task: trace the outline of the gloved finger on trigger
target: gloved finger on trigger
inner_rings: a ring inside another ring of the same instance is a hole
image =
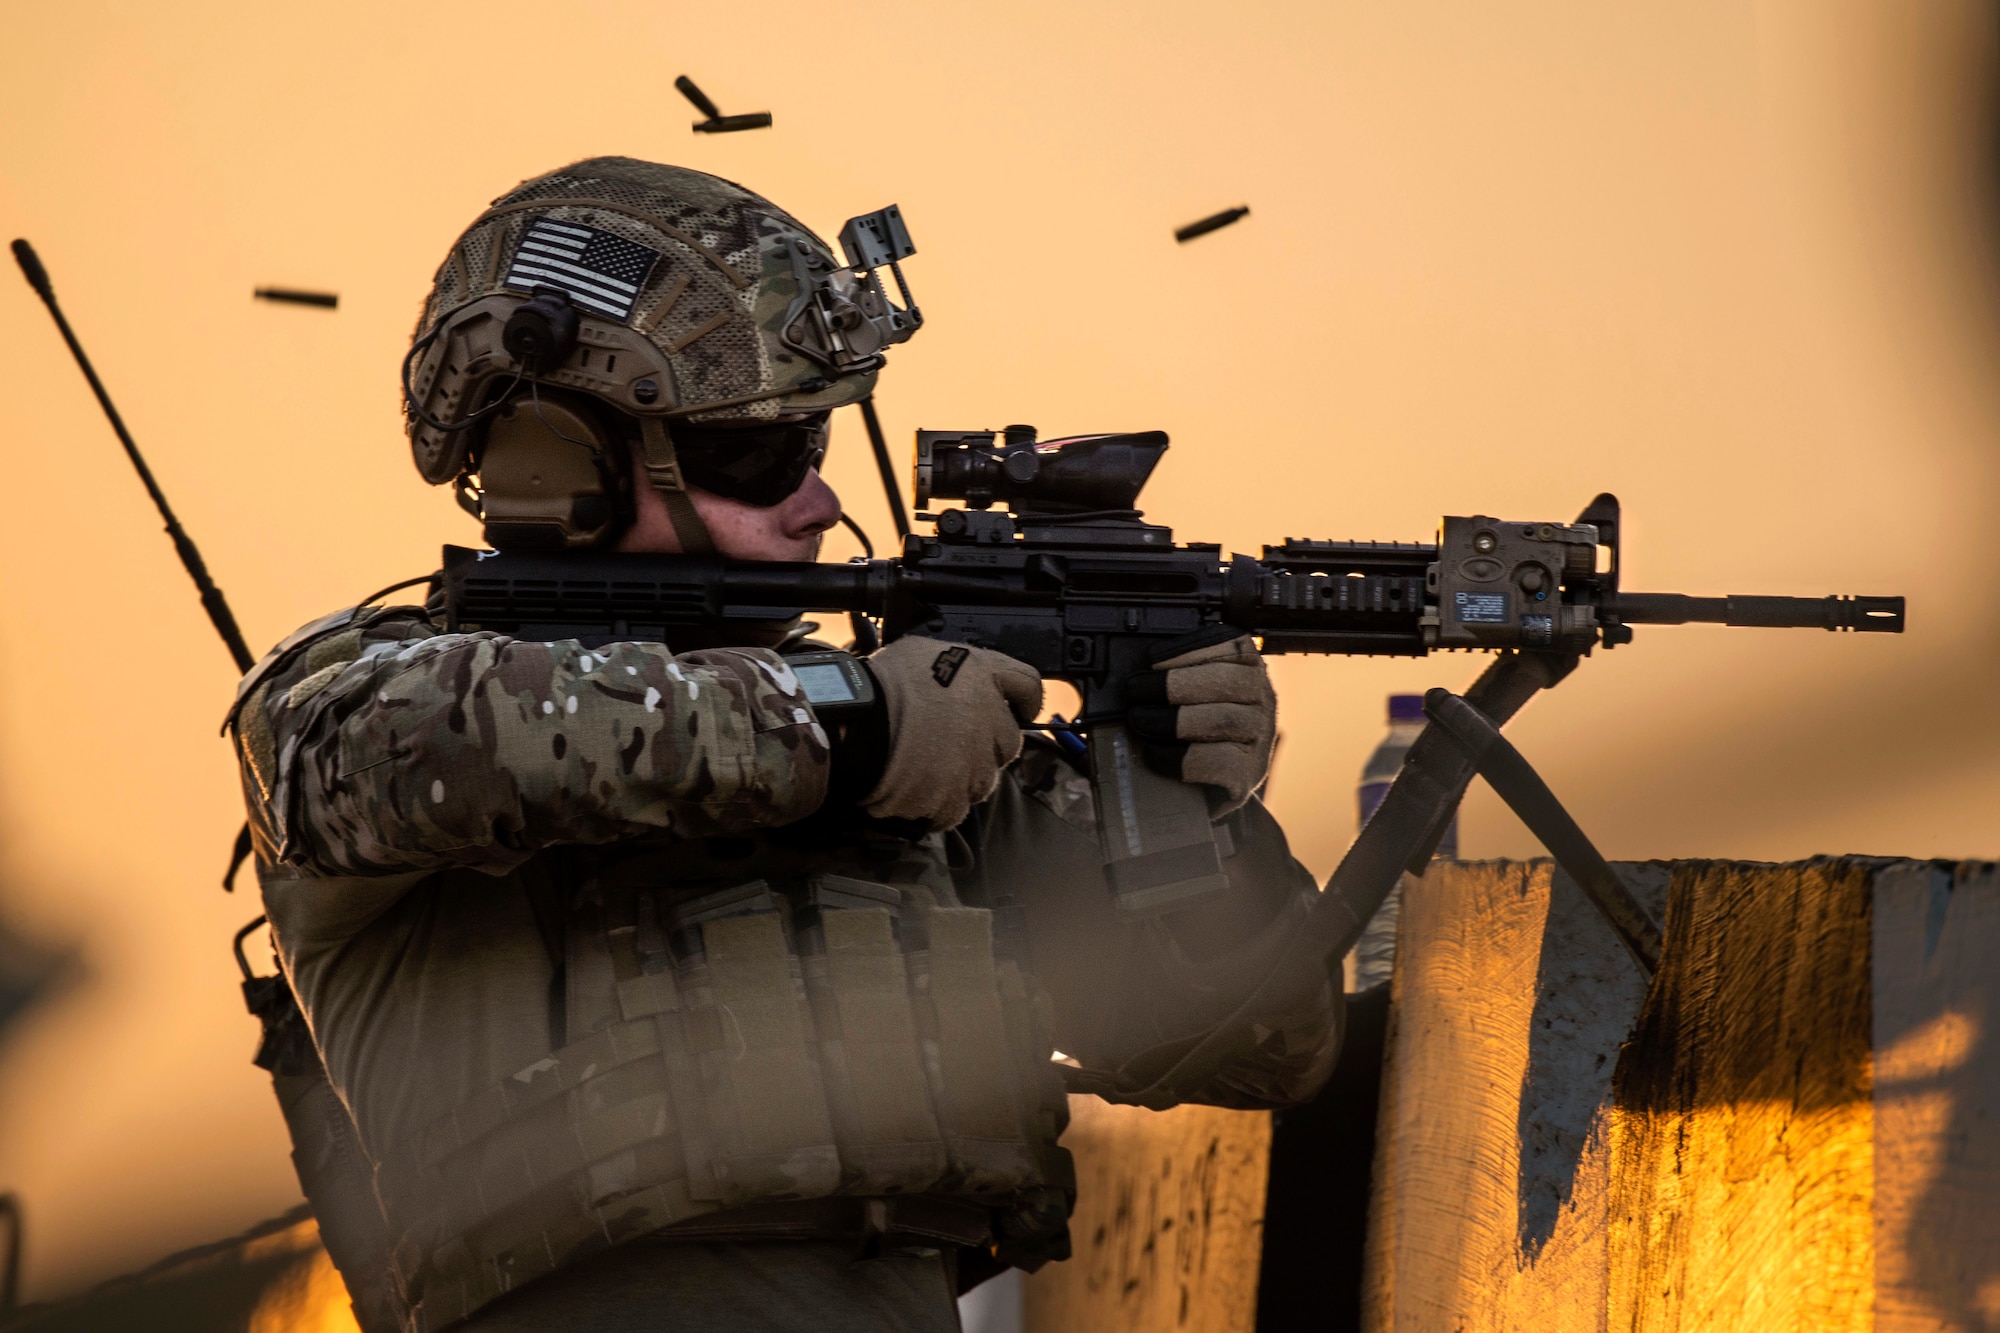
[[[1248,744],[1269,738],[1272,733],[1271,715],[1259,706],[1234,703],[1202,703],[1179,707],[1176,731],[1177,739],[1196,742],[1227,742]]]
[[[1274,696],[1261,663],[1213,662],[1174,670],[1164,675],[1169,702],[1179,704],[1196,704],[1222,702],[1242,704],[1268,704]]]
[[[1031,721],[1040,712],[1044,696],[1044,688],[1041,676],[1033,670],[997,669],[994,676],[995,684],[1020,723]]]
[[[994,776],[995,785],[998,780],[997,768],[1003,768],[1018,758],[1024,746],[1023,733],[1017,719],[1008,718],[1003,721],[996,719],[997,724],[990,737],[992,761],[997,766]],[[992,793],[990,789],[976,800]]]
[[[887,710],[889,752],[882,773],[862,805],[868,813],[882,817],[922,820],[932,829],[950,828],[964,818],[969,804],[985,799],[997,786],[1001,769],[1018,756],[1024,744],[1019,721],[1039,708],[1042,682],[1034,668],[996,652],[909,635],[883,648],[867,660]]]
[[[1154,664],[1159,670],[1175,670],[1215,662],[1253,663],[1261,660],[1253,638],[1245,633],[1224,642],[1198,648]]]

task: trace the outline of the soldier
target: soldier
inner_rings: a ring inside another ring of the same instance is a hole
[[[362,605],[289,637],[245,679],[232,718],[272,935],[379,1203],[374,1251],[327,1239],[352,1288],[407,1329],[955,1330],[957,1293],[998,1272],[1065,1257],[1071,1200],[1064,1088],[1181,1048],[1230,1014],[1316,892],[1254,794],[1269,761],[1276,703],[1249,639],[1191,640],[1141,683],[1150,761],[1207,790],[1229,854],[1227,899],[1135,923],[1118,919],[1100,866],[1089,784],[1056,745],[1022,739],[1043,698],[1035,670],[997,653],[907,636],[866,658],[881,703],[862,721],[822,726],[786,661],[810,626],[762,622],[673,642],[535,642],[446,630],[434,608]],[[812,559],[840,506],[818,471],[830,411],[870,393],[886,346],[915,325],[794,218],[740,186],[685,169],[605,157],[524,182],[472,223],[441,265],[403,370],[410,434],[425,478],[451,486],[498,548],[711,552],[741,559]],[[1257,1049],[1179,1096],[1216,1105],[1265,1107],[1308,1098],[1329,1073],[1339,1033],[1338,989],[1327,985],[1262,1015]]]

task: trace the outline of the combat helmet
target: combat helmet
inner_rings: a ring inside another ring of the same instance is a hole
[[[418,470],[432,484],[453,484],[461,504],[485,523],[488,542],[502,549],[562,549],[611,541],[631,516],[625,449],[637,449],[688,550],[708,550],[707,536],[684,492],[689,483],[764,504],[773,488],[802,480],[814,429],[823,449],[825,413],[870,394],[887,346],[908,339],[921,322],[897,262],[915,252],[895,206],[849,220],[840,234],[846,265],[810,229],[770,201],[732,182],[684,168],[610,156],[586,160],[522,183],[496,200],[454,243],[435,277],[402,369],[407,430]],[[878,271],[890,268],[905,305],[889,300]],[[769,428],[720,432],[716,423]]]

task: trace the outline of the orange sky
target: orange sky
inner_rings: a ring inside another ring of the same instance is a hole
[[[1429,539],[1442,512],[1566,519],[1603,488],[1626,501],[1628,587],[1692,592],[1907,593],[1907,637],[1648,628],[1524,714],[1512,734],[1610,856],[2000,853],[2000,707],[1990,687],[2000,570],[1990,514],[2000,416],[1987,192],[1994,29],[1978,1],[1747,0],[1190,4],[571,4],[115,5],[79,2],[0,10],[0,235],[36,242],[77,327],[257,647],[377,586],[432,568],[438,544],[477,533],[406,461],[394,370],[430,272],[459,228],[518,178],[607,151],[674,161],[743,180],[829,233],[848,215],[899,202],[922,252],[906,267],[928,324],[891,362],[880,403],[900,451],[914,426],[1169,430],[1176,441],[1146,499],[1150,516],[1243,551],[1288,536]],[[31,292],[0,273],[0,380],[11,415],[9,518],[0,530],[0,908],[40,936],[80,946],[90,977],[0,1050],[0,1183],[26,1195],[31,1298],[237,1227],[296,1198],[282,1134],[235,991],[227,935],[257,908],[214,887],[240,813],[228,751],[214,734],[233,676],[131,474]],[[1389,691],[1468,683],[1476,660],[1278,662],[1285,738],[1273,800],[1307,863],[1325,873],[1353,833],[1352,786]],[[842,421],[829,474],[879,540],[888,528],[854,421]],[[686,71],[731,111],[772,109],[773,131],[697,137],[671,79]],[[1534,842],[1481,790],[1464,815],[1466,855],[1531,854]],[[252,302],[263,283],[339,290],[337,314]],[[1244,223],[1181,248],[1173,226],[1244,201]]]

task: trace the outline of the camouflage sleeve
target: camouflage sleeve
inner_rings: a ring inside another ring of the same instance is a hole
[[[413,608],[398,608],[334,627],[259,668],[233,717],[251,817],[264,855],[322,874],[370,875],[455,866],[503,872],[551,844],[602,842],[643,833],[716,834],[790,822],[814,811],[825,796],[828,744],[789,666],[766,649],[725,649],[675,655],[663,644],[628,643],[587,650],[574,641],[526,642],[488,633],[446,634]]]

